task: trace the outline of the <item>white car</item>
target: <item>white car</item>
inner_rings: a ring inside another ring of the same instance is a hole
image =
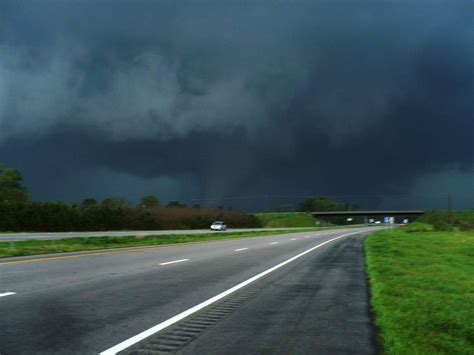
[[[211,231],[225,231],[227,227],[227,225],[222,221],[214,221],[210,227]]]

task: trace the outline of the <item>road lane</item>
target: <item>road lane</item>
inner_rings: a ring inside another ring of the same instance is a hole
[[[0,352],[4,354],[33,351],[54,352],[74,352],[97,353],[128,338],[205,300],[314,245],[335,236],[349,232],[345,230],[324,232],[307,239],[303,233],[210,242],[199,244],[152,248],[145,252],[140,251],[121,254],[110,254],[93,257],[85,257],[18,264],[0,265],[0,290],[16,290],[17,296],[4,298],[0,301],[1,315]],[[159,264],[182,259],[190,260],[165,267]],[[248,248],[244,253],[235,253],[234,250]],[[280,242],[276,245],[268,246],[272,242]]]
[[[146,345],[154,341],[149,339],[154,337],[153,335],[159,332],[164,331],[168,328],[181,321],[185,322],[181,326],[194,328],[194,331],[200,331],[206,324],[201,320],[193,319],[191,324],[184,320],[200,311],[207,312],[212,312],[207,309],[221,300],[227,298],[245,287],[254,286],[253,283],[289,264],[309,253],[329,243],[341,238],[351,235],[358,234],[358,232],[352,232],[335,237],[320,243],[264,271],[236,285],[231,288],[220,293],[183,312],[148,329],[141,333],[118,344],[113,347],[101,352],[101,355],[114,355],[122,351],[127,352],[135,353],[133,346],[137,345],[139,350],[149,351],[150,347]],[[165,339],[166,344],[162,344],[164,339],[160,339],[160,346],[170,346],[169,339]],[[232,307],[227,306],[221,307],[221,312],[227,313]],[[140,344],[145,343],[142,349]],[[199,324],[195,324],[197,320]],[[276,242],[270,244],[276,244]]]
[[[303,258],[298,264],[291,265],[270,276],[260,285],[259,292],[242,304],[236,310],[220,320],[218,326],[210,327],[196,338],[179,349],[176,354],[374,354],[381,353],[369,308],[369,298],[365,276],[362,242],[361,235],[344,238],[323,251],[316,257]],[[150,344],[150,340],[141,345],[143,350]]]
[[[106,278],[110,275],[132,275],[140,272],[152,270],[161,262],[190,258],[195,260],[206,259],[211,259],[216,256],[226,255],[233,250],[246,247],[255,250],[268,247],[269,242],[284,240],[295,236],[295,234],[287,234],[235,239],[208,241],[204,243],[178,244],[163,246],[155,246],[144,248],[130,248],[125,251],[121,249],[94,253],[79,253],[71,256],[65,255],[58,257],[54,255],[46,255],[40,258],[36,256],[14,261],[18,258],[6,258],[0,260],[0,280],[4,284],[13,283],[11,287],[19,287],[28,291],[52,287],[67,283],[86,282]],[[330,236],[342,232],[334,231],[328,231],[323,235]],[[301,243],[302,234],[298,232],[298,237]],[[9,264],[18,262],[21,264]],[[24,263],[31,260],[32,262]]]

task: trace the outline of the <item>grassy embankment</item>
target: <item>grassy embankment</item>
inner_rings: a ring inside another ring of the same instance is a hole
[[[268,212],[263,213],[258,213],[254,214],[257,218],[261,225],[265,228],[316,228],[319,230],[346,228],[365,226],[365,224],[343,224],[341,225],[328,223],[327,221],[318,221],[308,213],[300,212]]]
[[[254,214],[261,223],[263,227],[268,228],[279,228],[302,227],[316,227],[316,220],[312,216],[307,213],[301,212],[273,212],[271,213],[258,213]]]
[[[385,350],[388,354],[412,354],[455,353],[474,354],[474,231],[464,229],[474,221],[474,212],[468,212],[457,218],[467,223],[449,225],[445,219],[447,214],[436,219],[436,224],[444,227],[448,225],[448,231],[435,230],[433,225],[419,222],[389,231],[382,231],[369,235],[365,242],[366,261],[372,297],[371,301],[376,318],[376,323],[380,330]],[[426,221],[435,217],[428,215],[420,219]]]
[[[54,253],[103,249],[118,248],[170,244],[212,240],[260,236],[276,234],[276,231],[253,231],[249,232],[215,233],[195,234],[143,236],[134,236],[112,237],[108,236],[98,237],[81,237],[52,240],[30,240],[10,242],[0,242],[0,258]],[[278,234],[292,233],[311,230],[307,228],[303,228],[295,230],[278,230]]]

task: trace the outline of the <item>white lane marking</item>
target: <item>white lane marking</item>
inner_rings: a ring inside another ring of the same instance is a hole
[[[168,262],[161,263],[158,265],[167,265],[176,263],[188,261],[190,259],[179,259],[181,260],[177,260]]]
[[[297,240],[297,238],[293,238],[290,240],[294,241],[292,240]]]
[[[311,236],[305,236],[305,238],[309,238]]]
[[[128,348],[154,334],[172,325],[189,316],[229,295],[261,278],[274,271],[318,248],[333,241],[347,236],[364,232],[368,230],[361,230],[356,232],[345,234],[331,239],[315,246],[279,264],[256,275],[211,298],[156,325],[100,353],[100,355],[114,355],[121,351]]]
[[[235,252],[244,251],[242,250],[246,250],[249,248],[242,248],[234,250]]]
[[[273,243],[269,243],[269,245],[272,245],[280,243],[278,242],[271,242]]]
[[[16,294],[15,292],[8,292],[4,293],[0,293],[0,297],[3,297]]]

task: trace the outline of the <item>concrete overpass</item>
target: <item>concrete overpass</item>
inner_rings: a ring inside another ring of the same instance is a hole
[[[331,216],[335,217],[336,216],[344,217],[367,216],[419,216],[425,213],[423,210],[387,210],[383,211],[377,210],[367,210],[365,211],[335,211],[313,212],[309,213],[314,217],[327,217]]]

